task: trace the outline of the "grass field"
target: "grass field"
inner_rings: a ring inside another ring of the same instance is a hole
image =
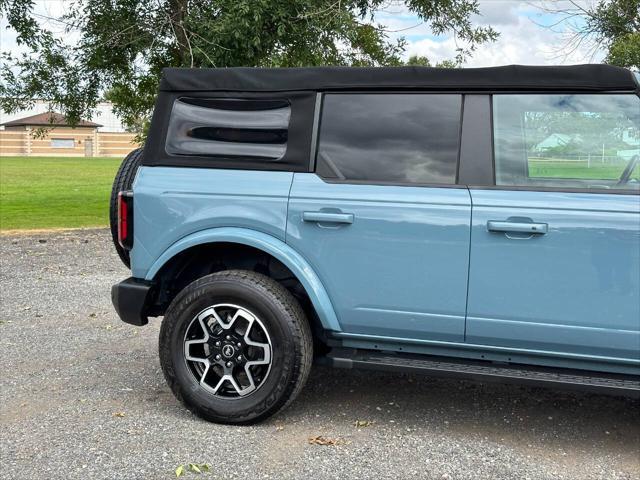
[[[65,158],[43,157],[0,157],[0,230],[62,228],[108,226],[109,196],[114,177],[122,158]],[[617,179],[624,167],[619,165],[601,164],[593,162],[589,169],[586,162],[572,164],[561,161],[537,161],[531,158],[529,165],[531,177],[546,178]],[[635,169],[634,178],[638,177],[640,168]]]
[[[625,165],[618,164],[614,165],[610,164],[604,164],[594,161],[589,166],[586,161],[573,163],[560,160],[556,161],[537,161],[533,159],[529,159],[529,173],[530,177],[541,178],[563,178],[578,179],[615,180],[619,179]],[[632,178],[638,179],[640,168],[636,167]]]
[[[66,158],[44,157],[0,157],[0,230],[62,228],[101,226],[108,226],[109,198],[113,180],[122,158]]]

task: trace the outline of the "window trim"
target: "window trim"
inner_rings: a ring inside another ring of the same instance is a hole
[[[461,146],[463,126],[462,124],[463,120],[465,93],[456,90],[446,91],[418,90],[365,90],[318,92],[318,97],[316,100],[316,109],[314,115],[314,123],[313,138],[314,142],[311,146],[311,172],[313,173],[324,182],[330,184],[340,184],[386,186],[416,187],[423,188],[467,188],[467,185],[458,183],[461,158]],[[322,127],[322,114],[324,110],[325,98],[327,94],[332,95],[343,95],[380,94],[384,95],[403,94],[432,95],[456,95],[460,97],[459,121],[455,176],[454,183],[425,183],[345,179],[325,178],[317,172],[320,137],[320,131]],[[318,118],[316,122],[316,114]]]
[[[308,161],[312,128],[312,114],[316,92],[308,90],[273,92],[223,91],[209,91],[169,92],[161,90],[157,97],[150,128],[142,157],[142,165],[152,167],[201,168],[227,170],[241,170],[303,173],[310,171]],[[290,103],[291,115],[288,131],[287,149],[283,157],[275,162],[245,157],[224,157],[204,156],[195,154],[173,155],[166,152],[165,147],[170,115],[175,101],[182,97],[209,99],[285,100]]]
[[[518,185],[498,185],[496,180],[495,139],[494,96],[497,95],[635,95],[640,98],[640,91],[618,91],[584,92],[569,90],[557,90],[559,91],[538,92],[534,91],[518,92],[491,92],[490,97],[491,139],[492,147],[493,185],[468,185],[468,189],[479,190],[483,189],[494,190],[517,191],[546,192],[581,193],[598,194],[631,195],[637,196],[640,195],[640,189],[636,190],[626,189],[619,189],[567,187],[528,186]]]

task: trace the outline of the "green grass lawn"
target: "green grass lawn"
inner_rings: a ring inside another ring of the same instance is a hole
[[[0,230],[108,226],[109,198],[113,180],[122,158],[66,158],[44,157],[0,157]],[[546,178],[617,179],[623,168],[619,165],[615,166],[593,162],[589,169],[585,163],[569,164],[565,162],[541,162],[531,159],[529,163],[531,177]],[[635,168],[634,177],[639,176],[640,168]]]
[[[530,177],[539,178],[560,178],[606,180],[618,180],[625,166],[620,164],[614,165],[601,163],[597,160],[592,161],[589,167],[586,162],[579,162],[571,163],[560,160],[556,161],[537,161],[534,159],[529,159],[529,173]],[[636,167],[632,178],[639,178],[640,168]]]
[[[0,230],[107,226],[108,222],[110,191],[115,174],[122,160],[121,158],[67,158],[45,157],[0,157]]]

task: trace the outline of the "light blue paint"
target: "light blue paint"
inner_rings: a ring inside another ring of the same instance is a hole
[[[290,197],[287,233],[287,243],[306,258],[326,288],[344,331],[352,333],[453,341],[463,341],[467,284],[470,227],[470,197],[467,189],[364,185],[325,182],[315,174],[295,173]],[[312,222],[303,220],[304,212],[352,215],[352,223]]]
[[[573,354],[636,359],[640,358],[640,217],[640,198],[636,195],[614,195],[579,193],[472,190],[473,218],[466,338],[466,342],[502,347],[561,352],[568,356]],[[490,221],[502,221],[510,218],[548,224],[548,232],[544,234],[489,232],[486,225]]]
[[[134,184],[135,242],[132,258],[134,277],[152,279],[166,262],[189,247],[214,242],[235,242],[263,250],[281,261],[299,278],[310,297],[324,328],[347,346],[373,348],[609,371],[627,371],[640,365],[640,198],[636,195],[619,195],[512,191],[327,183],[314,174],[155,167],[142,167]],[[488,232],[488,221],[507,221],[520,227],[518,232]],[[523,221],[547,224],[547,234],[533,234],[522,228]]]
[[[284,241],[285,235],[287,202],[293,174],[289,172],[249,171],[160,167],[143,167],[139,170],[134,189],[135,200],[134,205],[134,247],[131,253],[133,277],[145,278],[153,262],[174,243],[192,233],[217,227],[239,227],[262,232]]]
[[[280,240],[270,235],[250,229],[229,227],[222,227],[204,230],[187,236],[175,243],[168,249],[153,263],[146,276],[146,280],[152,280],[165,263],[179,253],[193,246],[211,243],[222,242],[238,243],[256,248],[268,253],[276,258],[289,268],[300,281],[308,294],[322,324],[325,329],[335,331],[340,331],[340,326],[327,293],[314,271],[304,258],[292,248]]]

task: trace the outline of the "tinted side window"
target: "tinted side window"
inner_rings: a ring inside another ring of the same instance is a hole
[[[494,135],[496,178],[496,185],[538,186],[561,188],[627,189],[640,191],[640,98],[632,94],[596,95],[591,94],[550,95],[494,95]]]
[[[455,184],[456,178],[460,127],[461,95],[401,94],[327,94],[324,99],[319,137],[317,161],[317,173],[326,178],[378,182],[428,184]]]
[[[166,142],[166,153],[177,155],[197,155],[228,158],[245,157],[269,160],[277,160],[283,157],[286,152],[289,122],[291,113],[289,103],[284,100],[262,100],[199,98],[182,98],[175,101],[171,113]]]

